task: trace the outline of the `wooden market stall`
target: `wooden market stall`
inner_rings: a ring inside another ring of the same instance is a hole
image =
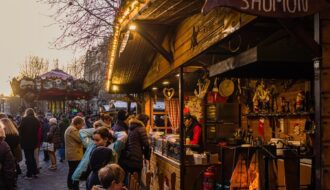
[[[195,189],[218,188],[244,189],[251,187],[265,189],[284,189],[311,188],[320,189],[322,176],[318,173],[321,168],[321,117],[319,65],[321,53],[317,38],[319,33],[318,18],[312,15],[319,11],[324,4],[315,5],[307,1],[295,6],[291,2],[280,6],[274,3],[274,10],[265,11],[264,1],[206,1],[203,8],[204,1],[146,0],[144,1],[128,1],[123,5],[121,13],[116,18],[116,26],[109,54],[108,82],[107,87],[111,94],[116,86],[116,93],[140,94],[135,96],[141,111],[150,115],[151,119],[148,130],[153,149],[150,164],[143,169],[142,182],[150,189]],[[191,146],[186,144],[186,136],[182,117],[187,110],[197,117],[203,128],[203,153],[191,152]],[[205,177],[210,166],[215,175],[210,178]],[[327,78],[327,71],[322,73]],[[323,20],[329,19],[324,15]],[[212,178],[211,182],[205,180]]]

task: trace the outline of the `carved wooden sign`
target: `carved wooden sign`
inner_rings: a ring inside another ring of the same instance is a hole
[[[216,7],[227,7],[249,14],[260,16],[281,18],[292,17],[301,17],[314,14],[315,13],[325,6],[330,4],[322,0],[206,0],[202,10],[203,13],[207,13]]]

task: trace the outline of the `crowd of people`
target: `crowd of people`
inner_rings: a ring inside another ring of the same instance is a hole
[[[119,110],[115,118],[105,114],[101,115],[99,120],[91,121],[89,117],[85,117],[81,114],[76,115],[69,118],[63,115],[59,118],[54,117],[50,118],[46,118],[41,113],[37,116],[35,112],[32,108],[26,109],[22,119],[16,120],[6,114],[0,113],[0,189],[4,189],[13,190],[17,189],[17,182],[18,176],[22,174],[25,180],[38,180],[38,174],[40,173],[39,158],[39,153],[43,153],[44,161],[50,161],[49,170],[53,171],[57,171],[57,159],[61,162],[66,161],[68,165],[67,182],[67,188],[70,190],[79,190],[79,182],[86,181],[86,190],[123,190],[128,182],[128,177],[129,173],[137,172],[140,176],[143,166],[143,160],[150,160],[150,148],[145,126],[150,118],[146,114],[135,115],[129,115],[125,110]],[[23,159],[22,151],[24,154],[26,169],[26,173],[23,175],[19,164]]]

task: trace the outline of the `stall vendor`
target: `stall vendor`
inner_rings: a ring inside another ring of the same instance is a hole
[[[203,150],[202,135],[202,129],[199,123],[198,122],[196,117],[189,114],[186,114],[184,117],[184,124],[186,128],[186,140],[187,138],[190,140],[189,144],[192,145],[199,145],[199,147],[197,148],[191,149],[200,152]]]

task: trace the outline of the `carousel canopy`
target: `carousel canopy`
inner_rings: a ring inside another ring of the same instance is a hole
[[[35,78],[22,77],[22,79],[18,79],[14,78],[11,82],[11,85],[14,95],[18,95],[22,98],[28,101],[41,100],[65,100],[86,99],[90,99],[95,92],[93,83],[80,79],[76,79],[72,76],[59,69],[54,69]]]
[[[57,78],[64,80],[71,79],[69,78],[73,79],[75,78],[71,75],[70,75],[67,73],[59,69],[55,69],[53,70],[52,70],[41,75],[40,74],[40,78],[44,79]]]

